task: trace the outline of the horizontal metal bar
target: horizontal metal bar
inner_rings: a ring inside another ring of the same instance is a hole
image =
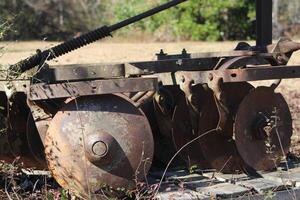
[[[156,91],[158,86],[157,78],[153,77],[146,78],[132,78],[120,79],[100,80],[86,81],[62,83],[52,84],[40,83],[31,85],[29,91],[29,99],[34,101],[35,100],[45,100],[50,99],[65,98],[83,96],[97,95],[101,94],[122,93],[134,92],[147,91]]]
[[[176,82],[180,83],[181,80],[187,81],[191,81],[195,84],[204,83],[209,83],[209,82],[222,79],[223,82],[242,82],[251,81],[268,80],[281,79],[300,78],[300,66],[274,66],[272,67],[259,67],[255,68],[235,69],[217,70],[192,72],[186,71],[176,72],[175,76],[176,78]]]
[[[39,71],[33,78],[41,82],[53,83],[70,81],[89,80],[101,79],[116,78],[121,78],[125,76],[125,68],[124,64],[85,64],[81,65],[75,64],[77,65],[72,65],[52,66]]]

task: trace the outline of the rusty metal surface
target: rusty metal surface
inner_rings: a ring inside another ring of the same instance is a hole
[[[125,68],[124,64],[88,64],[84,65],[72,65],[54,66],[42,68],[33,78],[35,81],[40,82],[52,83],[55,82],[68,81],[87,80],[107,78],[120,78],[125,76]]]
[[[29,114],[28,116],[26,130],[26,137],[28,145],[29,150],[32,157],[34,159],[38,162],[39,162],[42,167],[43,165],[43,169],[47,169],[47,166],[44,152],[44,148],[43,141],[44,143],[44,138],[41,137],[42,135],[38,129],[35,122],[34,121],[33,116]],[[44,126],[44,129],[48,128],[48,126]],[[43,130],[44,132],[47,130]]]
[[[226,61],[226,62],[216,69],[222,70],[227,69],[233,69],[244,68],[248,66],[255,65],[257,66],[262,65],[269,65],[269,62],[265,60],[265,58],[257,56],[243,56],[239,57],[236,57]]]
[[[173,123],[172,118],[174,114],[176,107],[181,96],[185,96],[178,86],[167,86],[169,87],[164,87],[159,90],[155,96],[153,102],[153,116],[150,116],[152,123],[156,130],[153,132],[155,140],[155,155],[156,159],[160,161],[163,165],[167,165],[175,154],[177,150],[174,144],[172,139]],[[171,166],[182,165],[183,163],[182,159],[178,155],[171,164]]]
[[[188,103],[188,99],[182,91],[180,92],[176,92],[182,95],[177,95],[178,99],[176,105],[172,118],[172,138],[176,151],[180,151],[180,156],[185,160],[187,167],[193,167],[197,166],[202,169],[206,169],[211,167],[203,155],[202,149],[197,140],[198,134],[198,126],[205,126],[205,124],[198,124],[199,117],[205,117],[205,116],[195,112]],[[206,101],[207,92],[205,90],[201,85],[197,85],[192,88],[193,93],[198,97],[195,101],[197,101],[197,109],[201,110],[205,106],[207,106]],[[196,138],[196,140],[188,145],[187,144]]]
[[[140,180],[144,179],[151,165],[153,153],[153,140],[150,126],[147,119],[141,110],[135,107],[127,98],[114,95],[99,95],[101,96],[80,97],[71,101],[56,114],[50,124],[45,141],[45,151],[49,168],[60,185],[81,197],[89,199],[106,187],[123,188],[129,189],[134,188],[135,184],[134,179]]]
[[[199,146],[203,153],[205,159],[209,162],[212,167],[218,171],[225,173],[230,173],[241,170],[241,160],[237,152],[234,141],[231,136],[232,135],[232,131],[231,127],[233,122],[231,118],[226,117],[223,124],[220,124],[223,113],[224,115],[224,110],[220,110],[220,106],[218,100],[214,96],[212,91],[210,91],[207,96],[206,102],[203,105],[201,111],[201,116],[199,119],[199,129],[197,134],[202,137],[198,141]]]
[[[42,143],[44,143],[45,138],[47,130],[49,126],[49,124],[52,119],[54,115],[57,111],[58,110],[57,108],[54,112],[53,110],[54,109],[49,106],[45,106],[49,104],[49,102],[41,104],[40,102],[35,102],[28,100],[27,101],[27,105],[29,106],[31,113],[27,123],[29,124],[29,121],[31,121],[30,126],[28,125],[27,129],[31,129],[26,132],[29,133],[32,131],[35,132],[37,131],[41,139]],[[51,112],[52,110],[52,114]]]
[[[222,70],[200,71],[189,72],[187,71],[180,71],[175,73],[176,78],[176,82],[178,82],[184,77],[189,80],[192,80],[195,84],[204,83],[208,83],[212,81],[216,78],[220,79],[224,82],[242,82],[249,81],[268,80],[279,79],[300,78],[300,66],[274,66],[272,67],[257,67],[241,69],[230,69]]]
[[[83,96],[97,95],[101,94],[122,93],[130,92],[151,91],[155,91],[157,88],[157,78],[136,78],[116,79],[102,80],[86,81],[72,82],[68,82],[53,84],[42,83],[34,84],[30,86],[29,94],[29,99],[33,101],[36,100],[43,100],[59,98],[65,98]]]
[[[175,72],[179,70],[185,70],[189,71],[198,70],[211,70],[218,62],[220,58],[203,58],[189,59],[179,58],[181,59],[164,60],[156,61],[140,62],[126,63],[125,66],[126,76],[139,75],[149,75],[157,73],[171,72]]]
[[[288,152],[291,141],[292,129],[292,120],[288,105],[281,94],[274,92],[272,88],[264,87],[260,87],[251,91],[245,98],[240,105],[235,120],[235,139],[238,150],[244,161],[251,167],[257,170],[272,170],[278,165],[282,157]]]

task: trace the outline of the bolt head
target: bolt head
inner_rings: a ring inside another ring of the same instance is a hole
[[[104,157],[107,155],[108,151],[108,146],[105,142],[101,141],[98,141],[94,143],[92,147],[92,151],[95,156]]]

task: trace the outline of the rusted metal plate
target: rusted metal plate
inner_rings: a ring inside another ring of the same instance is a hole
[[[164,168],[169,162],[170,162],[172,158],[176,153],[176,149],[173,142],[172,137],[172,116],[174,112],[174,108],[180,96],[184,95],[180,88],[176,86],[167,86],[159,89],[154,97],[153,102],[153,110],[151,114],[151,109],[146,112],[146,114],[151,123],[155,140],[155,155],[156,161],[159,161]],[[180,166],[185,165],[181,157],[177,155],[172,161],[169,166]]]
[[[149,91],[155,91],[157,88],[157,78],[127,78],[125,79],[119,79],[99,80],[89,81],[71,82],[67,82],[54,84],[40,83],[36,84],[32,84],[29,89],[29,100],[43,100],[59,98],[65,98],[83,96],[97,95],[101,94],[122,93],[130,92]]]
[[[101,96],[80,97],[71,101],[56,114],[50,124],[45,141],[45,153],[49,168],[57,182],[64,188],[85,199],[89,199],[95,196],[102,194],[101,192],[116,192],[117,188],[121,188],[132,189],[136,186],[135,182],[144,179],[151,165],[153,154],[153,141],[151,129],[147,120],[142,111],[134,106],[127,97],[112,95],[99,95]],[[112,187],[114,189],[104,190],[108,187]]]
[[[35,75],[33,79],[37,79],[37,80],[49,83],[65,81],[89,80],[93,79],[108,78],[120,78],[125,76],[125,68],[124,64],[87,64],[83,65],[72,65],[54,66],[48,67],[41,70]]]
[[[156,61],[140,62],[130,63],[126,63],[125,66],[126,76],[135,75],[143,75],[168,72],[175,72],[181,70],[185,70],[189,71],[196,70],[211,70],[218,63],[219,59],[220,58],[207,58],[191,59],[187,59],[181,58],[179,59],[166,60]]]
[[[240,83],[225,83],[221,84],[220,88],[222,92],[221,98],[222,104],[224,104],[228,110],[229,111],[229,115],[233,118],[231,119],[235,118],[239,105],[243,100],[249,93],[250,91],[254,89],[254,86],[246,82],[242,82]]]
[[[245,67],[253,65],[269,65],[269,61],[268,63],[264,58],[265,57],[253,56],[243,56],[241,57],[236,57],[231,59],[227,61],[219,67],[217,68],[218,70],[233,69],[245,68]]]
[[[256,89],[251,91],[243,100],[238,109],[235,121],[235,139],[238,150],[244,161],[251,167],[257,170],[271,170],[277,167],[281,159],[289,150],[292,132],[292,123],[291,114],[288,106],[282,95],[274,92],[272,88],[264,87],[259,87]]]
[[[193,80],[195,84],[204,83],[208,83],[212,81],[216,78],[220,79],[224,82],[238,82],[253,81],[264,80],[283,79],[296,78],[300,78],[300,66],[275,66],[271,67],[260,67],[241,69],[233,69],[219,70],[191,72],[184,71],[180,72],[176,72],[175,76],[178,83],[183,77],[189,80]]]

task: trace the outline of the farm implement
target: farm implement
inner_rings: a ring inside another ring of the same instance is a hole
[[[5,133],[1,134],[0,160],[12,162],[17,158],[27,167],[34,167],[38,169],[48,169],[56,180],[63,188],[80,197],[89,198],[106,193],[117,195],[120,189],[133,190],[139,182],[144,181],[150,169],[168,166],[216,170],[223,173],[251,173],[259,171],[271,171],[276,169],[289,151],[293,131],[291,114],[287,103],[282,95],[275,91],[283,79],[300,78],[300,66],[287,66],[289,60],[294,52],[300,49],[300,44],[284,38],[273,44],[252,46],[241,41],[233,51],[218,53],[189,53],[185,49],[178,54],[170,55],[161,50],[157,55],[157,60],[153,61],[106,64],[50,66],[47,62],[103,38],[111,36],[112,32],[184,2],[184,0],[175,0],[111,26],[105,26],[43,51],[38,50],[36,54],[11,66],[8,70],[2,71],[0,88],[1,102],[1,125]],[[272,80],[269,86],[253,86],[251,81]],[[30,69],[34,75],[27,79],[23,73]]]

